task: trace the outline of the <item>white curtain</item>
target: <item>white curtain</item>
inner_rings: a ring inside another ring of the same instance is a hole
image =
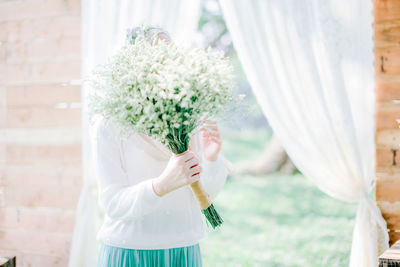
[[[96,65],[104,62],[124,42],[127,28],[138,26],[142,23],[161,26],[169,32],[174,40],[185,45],[190,45],[197,27],[200,14],[200,0],[109,0],[82,0],[82,44],[82,143],[83,165],[83,186],[77,209],[75,227],[71,247],[69,262],[69,267],[90,266],[96,266],[97,254],[97,249],[96,235],[99,225],[98,217],[97,192],[96,180],[92,171],[93,167],[91,152],[90,126],[87,115],[87,105],[86,98],[90,90],[89,84],[84,81]]]
[[[374,186],[375,164],[375,130],[373,46],[373,10],[372,1],[358,0],[341,1],[337,0],[220,0],[224,16],[240,60],[261,107],[277,136],[293,161],[302,172],[323,191],[332,197],[349,202],[359,202],[354,230],[350,261],[350,267],[377,267],[377,255],[388,247],[388,236],[385,222],[370,193]]]

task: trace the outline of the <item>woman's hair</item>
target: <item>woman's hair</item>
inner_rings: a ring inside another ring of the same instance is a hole
[[[156,36],[157,36],[162,39],[169,41],[171,40],[171,37],[169,33],[164,29],[158,26],[142,25],[140,25],[140,26],[129,29],[127,29],[127,33],[126,37],[127,41],[131,44],[134,44],[135,40],[138,35],[144,35],[151,44],[152,42]]]

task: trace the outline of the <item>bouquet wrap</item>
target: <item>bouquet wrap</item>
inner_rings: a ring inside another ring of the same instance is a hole
[[[211,206],[212,203],[211,202],[209,198],[209,196],[204,189],[204,188],[200,182],[198,181],[196,181],[190,185],[195,195],[199,202],[199,204],[202,210],[204,210]]]

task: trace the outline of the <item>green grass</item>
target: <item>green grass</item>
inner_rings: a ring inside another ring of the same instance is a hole
[[[317,266],[348,266],[354,220],[356,211],[356,205],[345,203],[327,196],[300,174],[289,176],[275,174],[261,177],[248,176],[230,177],[214,204],[224,219],[224,224],[216,230],[209,229],[207,238],[203,239],[200,243],[205,267],[224,266],[302,266],[308,267]],[[238,164],[254,159],[263,149],[263,145],[271,135],[269,131],[246,131],[248,132],[224,133],[224,153],[233,163]]]

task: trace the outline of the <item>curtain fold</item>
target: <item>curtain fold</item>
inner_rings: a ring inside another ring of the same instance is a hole
[[[161,26],[170,33],[174,41],[186,45],[191,45],[192,37],[196,30],[200,14],[200,0],[117,0],[113,1],[103,0],[82,0],[81,9],[82,19],[81,30],[82,42],[81,40],[82,57],[81,70],[82,78],[82,150],[83,185],[77,209],[75,226],[72,241],[69,260],[69,267],[90,266],[96,266],[98,250],[96,236],[99,225],[98,217],[99,213],[97,202],[97,186],[93,171],[91,140],[91,127],[88,120],[87,99],[91,89],[90,84],[84,82],[96,65],[103,63],[111,55],[124,43],[127,28],[135,27],[142,23]]]
[[[373,22],[372,1],[356,0],[343,1],[329,0],[325,1],[313,0],[308,1],[288,0],[219,0],[222,10],[240,60],[260,106],[286,151],[300,171],[324,192],[333,197],[345,201],[358,203],[350,260],[350,267],[367,267],[378,266],[377,256],[388,247],[388,235],[385,222],[376,203],[370,196],[375,183],[375,109],[373,53]]]

